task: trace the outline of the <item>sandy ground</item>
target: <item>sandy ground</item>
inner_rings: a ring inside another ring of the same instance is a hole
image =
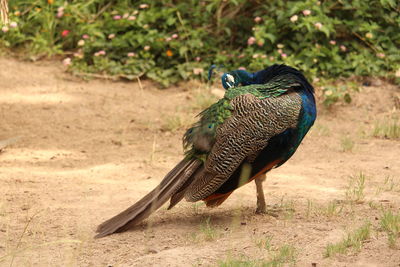
[[[317,122],[291,160],[269,174],[264,185],[270,215],[255,215],[255,185],[251,183],[238,190],[220,207],[210,210],[202,204],[182,202],[168,212],[165,206],[143,223],[131,231],[99,239],[92,239],[98,224],[126,208],[153,188],[182,156],[181,137],[185,127],[198,112],[202,102],[209,97],[205,88],[194,83],[161,91],[148,81],[142,84],[97,80],[86,82],[67,75],[58,62],[27,63],[0,58],[0,109],[1,123],[0,140],[20,136],[18,142],[0,151],[0,266],[215,266],[232,260],[267,262],[276,256],[283,246],[294,248],[295,254],[283,265],[313,266],[400,266],[400,239],[394,248],[389,248],[387,234],[381,230],[380,219],[384,210],[400,211],[400,141],[375,138],[372,133],[375,122],[396,111],[395,102],[400,92],[399,88],[378,81],[370,87],[360,87],[361,92],[353,94],[354,103],[336,105],[330,112],[320,106]],[[371,222],[371,236],[364,241],[360,250],[349,248],[345,253],[324,258],[327,244],[338,242],[366,222]],[[351,202],[352,179],[359,176],[361,171],[365,176],[365,188],[358,203]],[[343,140],[354,142],[354,147],[347,152]]]

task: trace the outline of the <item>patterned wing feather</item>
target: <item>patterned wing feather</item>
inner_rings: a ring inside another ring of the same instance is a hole
[[[186,200],[194,202],[206,198],[214,192],[226,181],[245,159],[258,153],[267,145],[270,138],[288,129],[296,126],[301,108],[301,98],[299,94],[293,91],[278,97],[261,98],[251,94],[241,94],[233,98],[230,102],[232,113],[230,117],[216,129],[215,141],[205,162],[204,170],[197,174],[193,182],[185,193]]]

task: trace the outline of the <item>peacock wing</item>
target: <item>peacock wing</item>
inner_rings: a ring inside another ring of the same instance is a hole
[[[216,191],[223,183],[227,181],[232,174],[241,164],[246,158],[250,158],[257,154],[267,145],[270,138],[281,133],[287,129],[296,127],[301,108],[301,96],[293,90],[278,97],[273,97],[261,98],[249,93],[236,96],[229,102],[233,113],[216,130],[215,141],[206,159],[204,169],[196,174],[194,180],[185,192],[185,197],[187,201],[193,202],[204,199]]]

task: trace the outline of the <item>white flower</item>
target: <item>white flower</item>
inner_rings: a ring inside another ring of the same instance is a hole
[[[147,4],[141,4],[139,7],[139,8],[144,9],[148,8],[150,6]]]
[[[9,26],[12,28],[16,28],[18,26],[17,22],[10,22]]]
[[[136,20],[136,16],[129,16],[128,19],[129,20],[131,21]]]
[[[4,26],[0,29],[5,33],[9,31],[9,28],[6,26]]]
[[[318,22],[313,25],[319,30],[321,29],[323,25],[321,24],[323,23]]]
[[[150,46],[146,45],[145,47],[144,45],[144,50],[146,51],[150,50]]]
[[[71,58],[68,57],[63,60],[63,65],[67,66],[71,65]]]
[[[113,34],[109,34],[108,37],[110,39],[111,39],[115,38],[115,34],[111,33]]]
[[[80,46],[84,46],[85,42],[82,38],[81,40],[78,41],[77,45]]]
[[[298,15],[293,15],[290,19],[291,22],[296,22],[298,19]]]

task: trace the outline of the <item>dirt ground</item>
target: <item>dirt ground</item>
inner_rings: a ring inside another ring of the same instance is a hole
[[[59,62],[28,63],[0,57],[0,111],[1,121],[0,140],[17,136],[20,140],[0,151],[0,266],[216,266],[231,263],[267,262],[277,256],[282,247],[290,247],[294,253],[283,265],[312,266],[400,266],[400,238],[394,248],[389,247],[388,236],[379,225],[384,210],[400,211],[400,141],[372,137],[374,125],[391,113],[396,113],[395,102],[400,92],[398,87],[377,81],[368,87],[360,87],[361,93],[354,92],[352,104],[339,104],[329,111],[320,106],[317,121],[294,156],[283,166],[270,172],[264,185],[269,211],[268,215],[254,215],[256,197],[254,183],[241,187],[220,207],[212,209],[183,201],[170,211],[163,207],[140,225],[130,231],[98,239],[92,239],[98,224],[126,208],[156,186],[163,177],[182,157],[181,137],[185,126],[191,122],[206,100],[212,98],[204,87],[194,83],[164,90],[157,89],[151,82],[133,83],[98,80],[83,81],[66,74]],[[359,250],[349,247],[346,252],[328,257],[323,256],[328,244],[339,242],[367,222],[371,223],[371,233]],[[360,187],[351,182],[365,175],[365,185]]]

